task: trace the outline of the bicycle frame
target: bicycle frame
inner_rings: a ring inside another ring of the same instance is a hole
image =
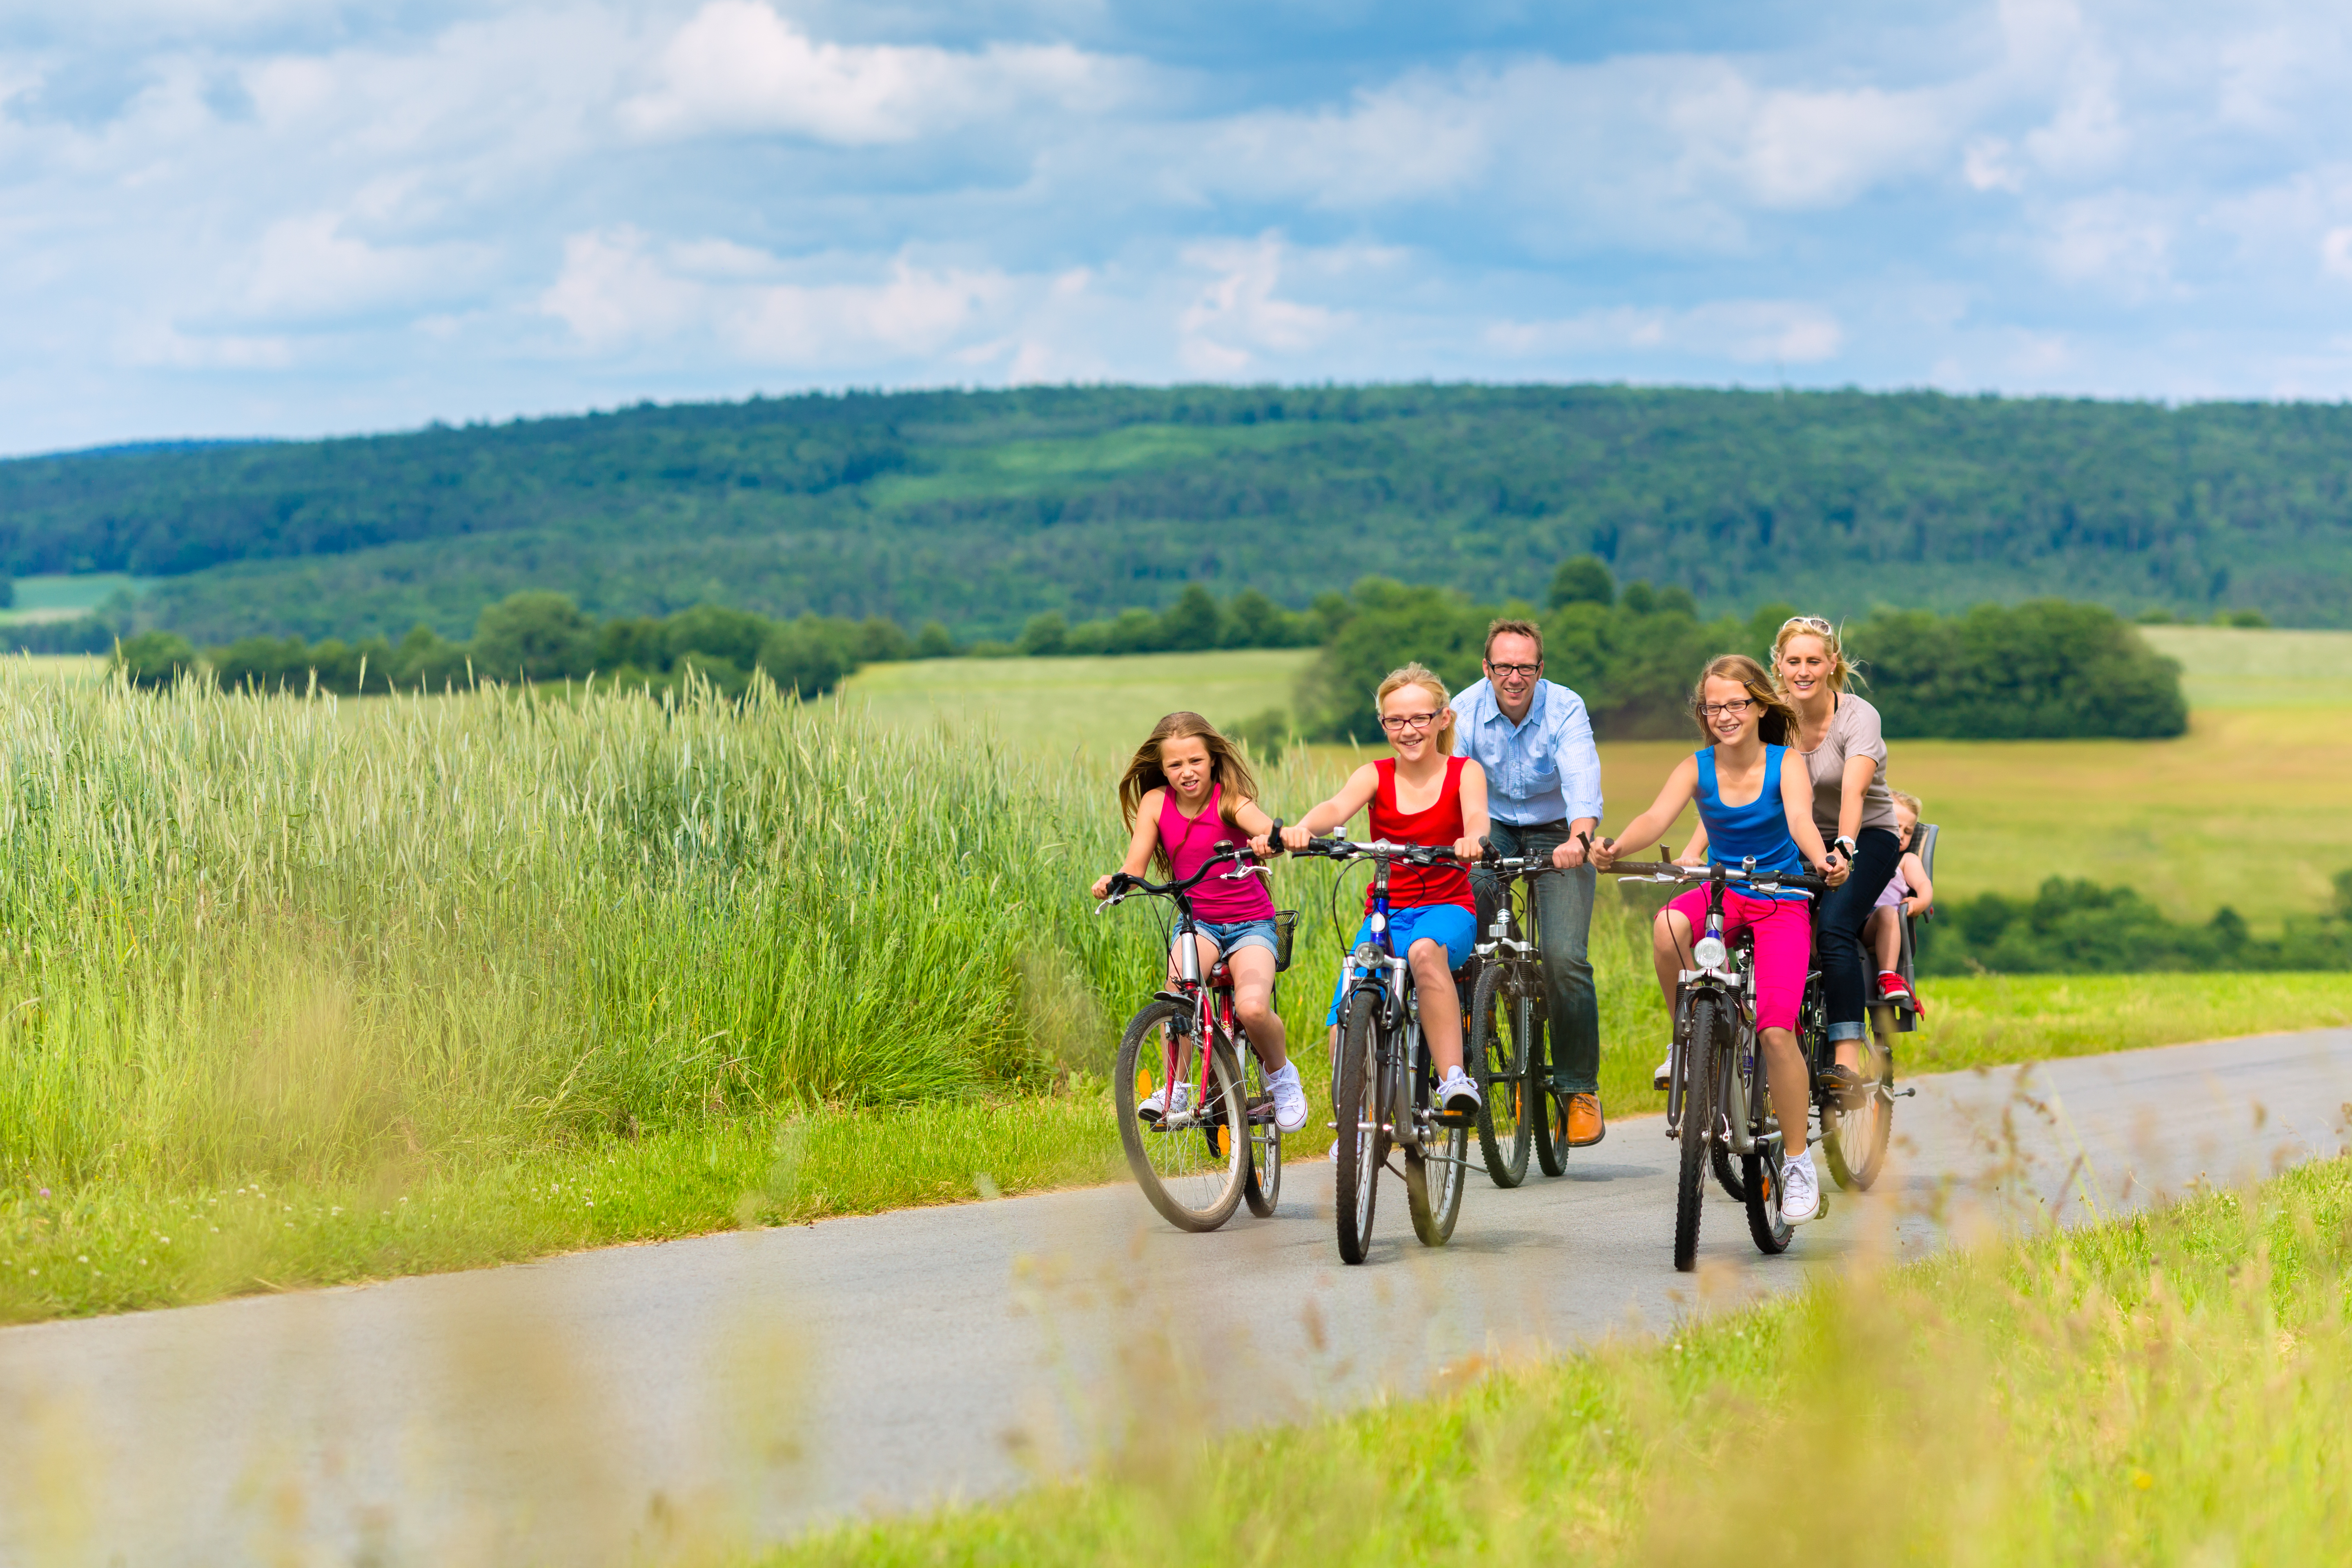
[[[1191,1028],[1171,1028],[1162,1034],[1162,1083],[1174,1088],[1192,1039],[1211,1040],[1213,1030],[1237,1043],[1242,1037],[1234,1015],[1234,997],[1229,973],[1222,984],[1201,973],[1197,922],[1188,896],[1192,889],[1213,874],[1226,880],[1267,874],[1264,865],[1245,861],[1241,849],[1213,856],[1194,876],[1181,883],[1152,884],[1132,878],[1115,889],[1104,907],[1128,897],[1129,889],[1168,898],[1176,909],[1171,932],[1176,964],[1175,988],[1156,994],[1190,1011]],[[1209,1050],[1194,1052],[1193,1110],[1167,1119],[1164,1125],[1172,1131],[1186,1127],[1206,1113],[1210,1068]],[[1215,868],[1228,859],[1235,868],[1220,874]]]

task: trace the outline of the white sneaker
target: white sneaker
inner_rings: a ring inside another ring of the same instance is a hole
[[[1284,1133],[1297,1132],[1306,1125],[1309,1115],[1308,1103],[1295,1063],[1291,1063],[1266,1079],[1272,1097],[1276,1128]]]
[[[1653,1083],[1655,1089],[1664,1092],[1670,1086],[1672,1058],[1670,1057],[1659,1063],[1653,1075]]]
[[[1480,1109],[1482,1102],[1477,1087],[1460,1068],[1449,1071],[1438,1087],[1437,1099],[1441,1109],[1449,1113],[1460,1115],[1473,1114]]]
[[[1182,1115],[1191,1108],[1192,1086],[1189,1082],[1180,1082],[1174,1085],[1174,1102],[1172,1113],[1169,1109],[1168,1086],[1157,1089],[1137,1106],[1137,1114],[1139,1121],[1155,1125],[1169,1114]]]
[[[1781,1170],[1780,1210],[1782,1218],[1791,1226],[1802,1225],[1817,1218],[1821,1211],[1821,1198],[1817,1175],[1809,1149],[1801,1155],[1784,1161]]]

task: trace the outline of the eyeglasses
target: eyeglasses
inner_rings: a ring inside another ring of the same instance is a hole
[[[1492,676],[1502,678],[1531,679],[1539,674],[1542,668],[1541,663],[1499,664],[1489,661],[1486,667]]]
[[[1744,698],[1720,703],[1702,703],[1699,710],[1704,718],[1712,719],[1721,715],[1738,717],[1750,708],[1760,706],[1754,699]]]
[[[1800,626],[1817,631],[1822,635],[1833,637],[1836,631],[1832,623],[1823,617],[1804,616],[1790,616],[1781,624],[1783,632],[1790,626]]]
[[[1385,715],[1380,720],[1383,729],[1392,733],[1401,732],[1406,730],[1427,730],[1442,716],[1437,711],[1412,715]]]

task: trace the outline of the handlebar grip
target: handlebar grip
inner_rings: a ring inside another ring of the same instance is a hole
[[[1281,854],[1286,850],[1282,838],[1285,825],[1282,819],[1274,817],[1266,836],[1269,854]]]

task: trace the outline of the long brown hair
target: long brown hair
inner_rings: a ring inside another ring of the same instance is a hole
[[[1153,789],[1173,789],[1162,766],[1160,748],[1166,740],[1202,738],[1210,755],[1212,787],[1223,786],[1217,804],[1220,819],[1236,840],[1243,837],[1235,814],[1236,801],[1255,798],[1259,788],[1244,756],[1200,713],[1181,710],[1164,716],[1135,752],[1119,782],[1118,792],[1124,822],[1131,833],[1144,796]],[[1164,877],[1171,869],[1166,845],[1154,840],[1153,862]]]
[[[1715,738],[1702,712],[1706,681],[1717,679],[1738,681],[1751,700],[1760,705],[1759,737],[1767,744],[1786,745],[1798,725],[1795,712],[1774,689],[1772,678],[1757,660],[1744,654],[1725,654],[1711,660],[1705,668],[1691,696],[1691,710],[1703,736],[1711,742]]]

